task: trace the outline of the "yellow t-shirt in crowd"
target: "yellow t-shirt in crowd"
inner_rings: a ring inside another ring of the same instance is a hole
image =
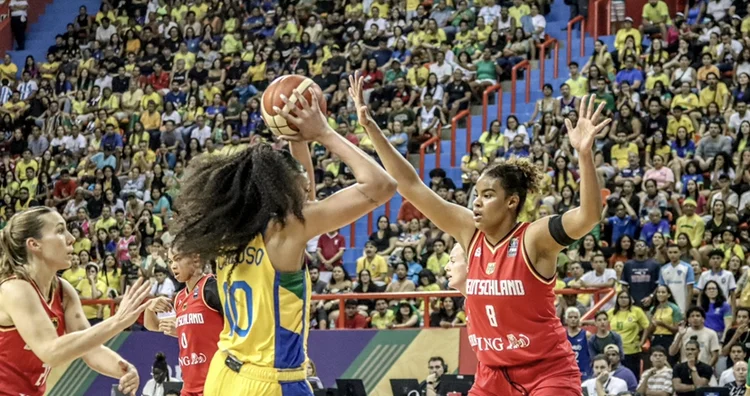
[[[631,152],[636,154],[639,154],[638,146],[634,143],[626,143],[626,147],[623,147],[619,144],[614,145],[611,149],[611,154],[612,162],[616,162],[616,166],[620,169],[624,169],[629,166],[628,157]]]
[[[641,352],[639,333],[647,328],[650,323],[646,315],[640,307],[635,306],[631,306],[629,310],[620,310],[615,314],[613,308],[608,311],[611,329],[619,334],[622,338],[624,354],[629,355]]]
[[[371,278],[387,277],[388,267],[385,258],[377,254],[376,254],[371,260],[364,256],[357,259],[357,274],[359,274],[362,270],[366,269],[370,272]]]

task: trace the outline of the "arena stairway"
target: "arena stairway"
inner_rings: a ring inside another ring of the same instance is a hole
[[[566,27],[569,20],[569,8],[561,1],[556,1],[551,6],[551,11],[547,16],[546,32],[560,42],[559,65],[558,78],[554,79],[554,69],[553,58],[546,59],[544,81],[554,86],[554,96],[559,96],[559,86],[569,78],[569,71],[566,61],[566,45],[571,46],[571,60],[583,67],[593,51],[594,39],[589,35],[585,34],[585,57],[580,57],[580,32],[577,24],[572,35],[572,41],[568,44]],[[461,181],[460,158],[465,155],[467,139],[478,140],[482,132],[482,110],[480,105],[472,108],[472,131],[467,131],[463,122],[459,124],[456,135],[456,167],[450,167],[451,141],[444,132],[442,142],[440,163],[436,164],[436,154],[426,154],[424,181],[429,183],[429,170],[439,167],[445,169],[448,176],[460,187]],[[398,210],[404,199],[397,193],[390,202],[390,213],[385,213],[385,206],[381,206],[373,212],[372,229],[367,229],[368,221],[366,215],[355,222],[354,243],[353,248],[350,239],[350,225],[339,230],[347,241],[347,249],[344,255],[344,266],[349,275],[356,276],[356,260],[363,255],[363,246],[376,226],[377,218],[383,214],[387,215],[392,223],[396,221]],[[524,80],[519,80],[516,87],[517,101],[515,114],[522,123],[527,122],[533,113],[535,102],[543,96],[539,88],[540,72],[539,67],[534,67],[529,76],[524,76]],[[504,128],[506,117],[511,114],[511,93],[509,89],[503,92],[502,111],[502,123]],[[530,100],[525,104],[525,78],[532,78]],[[488,124],[495,119],[497,109],[496,104],[489,104],[488,109]],[[612,50],[615,36],[602,36],[598,37]]]
[[[38,16],[37,20],[32,22],[27,28],[25,50],[21,51],[15,50],[8,52],[19,69],[19,75],[25,63],[26,57],[30,55],[38,62],[46,62],[46,55],[48,48],[54,44],[56,35],[65,33],[67,24],[72,23],[74,19],[78,14],[80,6],[86,6],[91,17],[99,11],[101,0],[53,0],[47,4],[44,11]]]

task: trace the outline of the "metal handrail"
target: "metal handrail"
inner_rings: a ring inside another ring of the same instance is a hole
[[[576,23],[580,22],[580,56],[583,57],[585,56],[585,29],[586,23],[584,17],[579,15],[568,22],[567,27],[567,37],[566,60],[566,64],[570,64],[571,60],[571,56],[572,48],[571,44],[572,42],[572,28]]]
[[[456,138],[458,123],[461,119],[466,118],[467,132],[469,142],[471,139],[471,114],[470,110],[465,110],[460,112],[452,118],[451,123],[451,167],[455,167],[456,161],[456,144],[457,146]]]
[[[420,145],[419,152],[420,157],[419,164],[419,171],[420,179],[424,179],[426,150],[432,145],[435,144],[436,146],[435,152],[436,156],[436,166],[440,167],[441,144],[440,143],[441,139],[440,132],[426,141]]]
[[[482,117],[482,131],[486,131],[488,127],[488,115],[489,95],[497,92],[497,118],[499,121],[502,117],[502,107],[503,99],[502,84],[497,84],[487,88],[483,93],[482,104],[483,108]],[[467,139],[467,153],[471,152],[470,151],[471,139]]]
[[[600,35],[602,35],[599,29],[599,12],[601,3],[605,3],[606,11],[605,9],[606,24],[605,28],[606,35],[611,35],[611,4],[610,0],[596,0],[593,5],[593,18],[594,18],[592,35],[594,40],[597,40]]]
[[[559,74],[559,48],[560,44],[557,40],[549,36],[546,41],[538,45],[539,51],[539,57],[540,81],[540,90],[542,90],[545,83],[546,77],[545,71],[546,59],[546,49],[554,45],[553,54],[553,78],[557,79]]]
[[[346,300],[372,300],[381,298],[390,300],[397,299],[412,299],[417,300],[422,299],[424,303],[423,327],[430,327],[429,323],[430,311],[430,298],[457,297],[463,297],[458,291],[446,290],[447,291],[425,292],[415,292],[393,293],[384,292],[376,293],[353,293],[331,294],[316,294],[312,295],[312,300],[319,300],[323,301],[332,300],[338,300],[338,306],[340,314],[338,320],[337,327],[343,330],[345,323],[345,304]],[[582,320],[590,320],[616,293],[615,289],[593,289],[584,288],[580,289],[566,289],[554,290],[555,295],[584,294],[593,294],[596,302],[600,293],[607,293],[603,298],[599,299],[597,303],[582,317]],[[81,305],[109,305],[113,315],[117,304],[116,300],[106,299],[99,299],[97,300],[81,300]]]
[[[531,79],[531,65],[528,60],[524,60],[513,66],[511,73],[511,113],[515,114],[516,110],[516,98],[517,92],[516,87],[518,70],[522,68],[526,69],[525,81],[526,81],[525,99],[525,103],[530,103]]]

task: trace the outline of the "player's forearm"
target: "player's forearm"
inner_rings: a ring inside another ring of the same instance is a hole
[[[310,184],[308,192],[308,200],[316,200],[316,193],[314,185],[315,178],[313,165],[309,147],[307,142],[290,142],[290,152],[295,159],[301,163],[305,170]]]
[[[83,361],[94,371],[100,374],[113,378],[119,379],[124,374],[123,370],[119,367],[119,362],[124,361],[124,359],[118,354],[112,350],[104,346],[100,346],[82,357]]]
[[[373,123],[366,127],[366,132],[370,137],[374,147],[387,172],[393,176],[399,184],[399,192],[409,199],[408,193],[410,186],[416,183],[421,183],[419,176],[413,167],[396,149],[388,140],[378,126]]]
[[[39,351],[34,350],[34,353],[45,363],[53,367],[72,361],[87,354],[96,348],[102,345],[128,327],[129,323],[124,323],[116,317],[113,317],[85,330],[76,331],[57,338],[43,345]]]
[[[587,150],[579,153],[580,181],[580,206],[569,212],[571,214],[563,217],[566,233],[572,238],[576,240],[581,238],[588,234],[600,220],[601,211],[601,195],[597,179],[593,156],[593,151]]]
[[[352,144],[339,134],[331,130],[330,133],[325,134],[320,143],[321,143],[333,153],[339,156],[342,161],[349,166],[357,182],[358,187],[363,194],[379,205],[392,197],[396,186],[396,181],[368,155],[360,149]]]
[[[144,326],[147,330],[155,332],[159,332],[159,320],[156,313],[148,309],[144,310]]]

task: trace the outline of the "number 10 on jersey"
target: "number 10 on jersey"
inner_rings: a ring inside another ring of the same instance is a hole
[[[248,283],[244,281],[233,281],[230,285],[225,282],[223,286],[224,298],[224,312],[230,328],[230,337],[236,333],[238,337],[246,337],[252,327],[253,315],[252,289]]]

